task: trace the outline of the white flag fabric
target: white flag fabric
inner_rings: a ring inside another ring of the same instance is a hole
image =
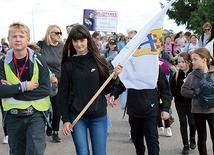
[[[119,53],[112,62],[113,65],[116,66],[120,63],[125,67],[119,76],[121,81],[122,81],[126,88],[141,89],[152,89],[156,88],[159,71],[158,73],[159,68],[158,55],[161,50],[161,41],[162,37],[163,27],[164,18],[168,9],[175,0],[171,0],[164,9],[163,9],[147,23]]]

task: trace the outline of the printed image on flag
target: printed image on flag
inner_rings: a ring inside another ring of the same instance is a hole
[[[156,87],[157,83],[158,73],[159,68],[158,55],[160,52],[161,48],[161,44],[160,40],[162,36],[162,29],[157,30],[159,31],[156,30],[154,34],[151,30],[151,32],[147,37],[135,51],[131,57],[128,61],[124,66],[124,69],[120,75],[120,79],[124,84],[126,88],[143,89],[152,89]]]
[[[156,87],[158,78],[159,70],[159,66],[158,55],[161,50],[161,41],[162,37],[163,27],[164,18],[168,9],[175,0],[173,0],[155,16],[136,34],[120,52],[115,58],[112,62],[113,66],[117,66],[119,63],[123,65],[123,71],[119,75],[120,79],[126,88],[131,88],[140,90],[141,89],[153,89]]]

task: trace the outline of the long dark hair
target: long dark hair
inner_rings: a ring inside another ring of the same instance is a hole
[[[94,42],[89,32],[89,31],[86,26],[82,25],[77,25],[73,27],[70,32],[64,46],[63,51],[61,65],[63,65],[69,55],[72,57],[74,54],[78,54],[77,53],[72,43],[72,39],[73,40],[87,39],[87,47],[89,52],[91,52],[96,62],[99,69],[100,74],[101,78],[101,80],[105,80],[107,78],[106,73],[109,72],[109,69],[106,61],[104,57],[102,57],[100,52]]]
[[[184,33],[182,32],[184,31],[181,31],[177,33],[174,38],[174,42],[178,37],[179,39],[180,34]]]

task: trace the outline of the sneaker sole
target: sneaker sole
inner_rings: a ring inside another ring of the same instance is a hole
[[[55,140],[51,141],[55,143],[60,143],[61,141],[62,140],[58,141],[53,141]]]

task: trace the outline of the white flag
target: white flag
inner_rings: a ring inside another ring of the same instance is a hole
[[[175,0],[171,0],[164,9],[163,9],[146,24],[134,37],[120,52],[111,63],[115,66],[121,63],[124,67],[123,71],[119,75],[121,81],[122,81],[126,88],[143,89],[154,89],[157,84],[159,65],[158,59],[158,55],[161,50],[161,41],[162,37],[163,27],[164,18],[168,9]]]

